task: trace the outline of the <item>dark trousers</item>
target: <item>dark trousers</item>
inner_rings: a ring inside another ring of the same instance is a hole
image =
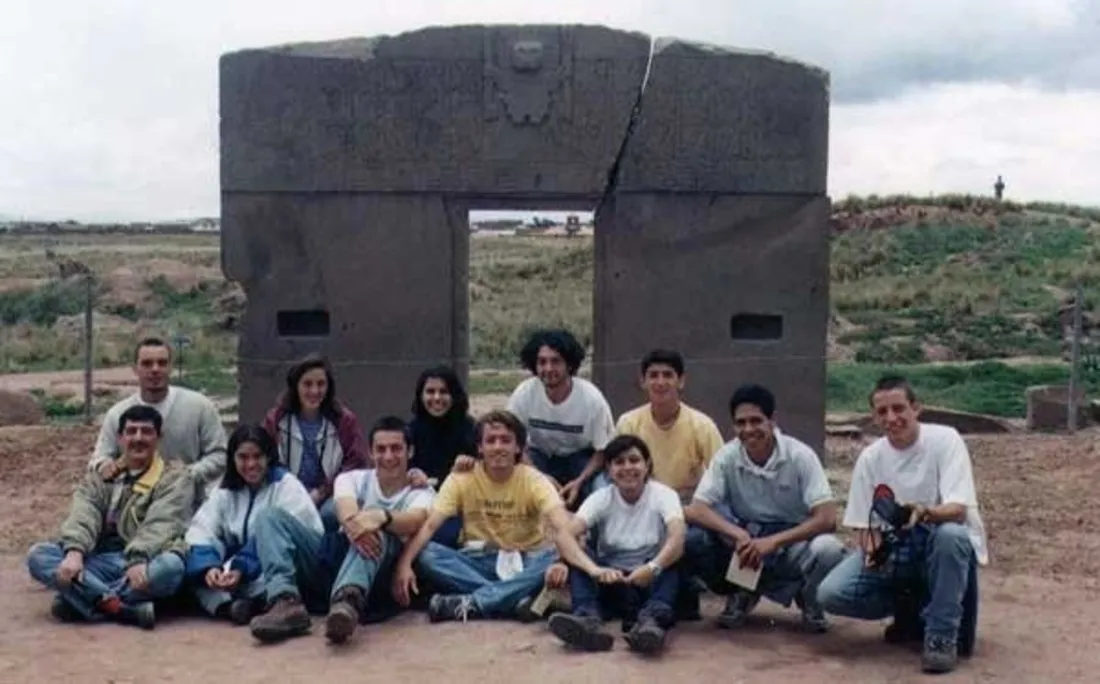
[[[677,567],[673,566],[664,570],[649,587],[641,588],[623,583],[611,584],[600,584],[585,572],[575,567],[570,568],[569,579],[574,615],[598,617],[602,620],[617,618],[622,620],[626,629],[643,616],[652,618],[664,629],[670,628],[675,622],[673,611],[679,585],[679,573]],[[595,555],[589,554],[598,565],[603,565]]]

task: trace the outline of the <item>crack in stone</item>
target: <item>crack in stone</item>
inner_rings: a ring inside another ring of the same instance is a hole
[[[657,45],[657,39],[651,36],[648,56],[645,71],[639,87],[639,91],[623,134],[622,142],[608,171],[606,184],[594,212],[598,217],[601,208],[613,194],[618,184],[621,164],[626,154],[629,142],[635,130],[642,107],[645,92],[652,67]]]

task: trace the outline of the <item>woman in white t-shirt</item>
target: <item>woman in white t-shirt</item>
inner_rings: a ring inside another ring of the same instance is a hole
[[[679,584],[676,565],[683,553],[686,525],[679,497],[675,490],[650,478],[652,462],[648,447],[642,439],[632,435],[622,435],[610,440],[604,451],[607,471],[613,485],[597,490],[586,499],[566,529],[560,531],[557,541],[563,558],[568,563],[573,614],[558,613],[550,618],[549,629],[565,643],[584,650],[601,651],[611,649],[612,636],[602,630],[602,619],[621,617],[626,640],[631,649],[643,653],[655,653],[663,648],[667,631],[674,622],[673,608]],[[584,550],[577,540],[580,536],[590,530],[596,532],[597,548]]]

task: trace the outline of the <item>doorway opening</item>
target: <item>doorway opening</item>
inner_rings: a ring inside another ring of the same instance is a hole
[[[555,327],[569,329],[586,349],[586,358],[579,375],[590,377],[593,334],[594,250],[594,212],[522,207],[518,209],[469,210],[468,314],[469,390],[473,402],[483,409],[503,406],[513,388],[528,375],[520,366],[519,352],[528,335],[536,329]]]

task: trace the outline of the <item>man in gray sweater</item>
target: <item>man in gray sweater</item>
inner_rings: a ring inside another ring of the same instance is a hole
[[[212,401],[201,393],[186,388],[170,385],[171,367],[171,349],[162,339],[151,337],[140,340],[135,350],[134,370],[140,390],[112,406],[105,415],[95,450],[89,462],[89,469],[96,470],[105,478],[113,477],[119,467],[116,460],[122,452],[117,438],[119,417],[132,405],[150,405],[163,417],[163,430],[159,448],[166,461],[179,460],[186,464],[196,484],[199,503],[206,488],[214,485],[224,473],[226,458],[226,435],[218,412]]]

